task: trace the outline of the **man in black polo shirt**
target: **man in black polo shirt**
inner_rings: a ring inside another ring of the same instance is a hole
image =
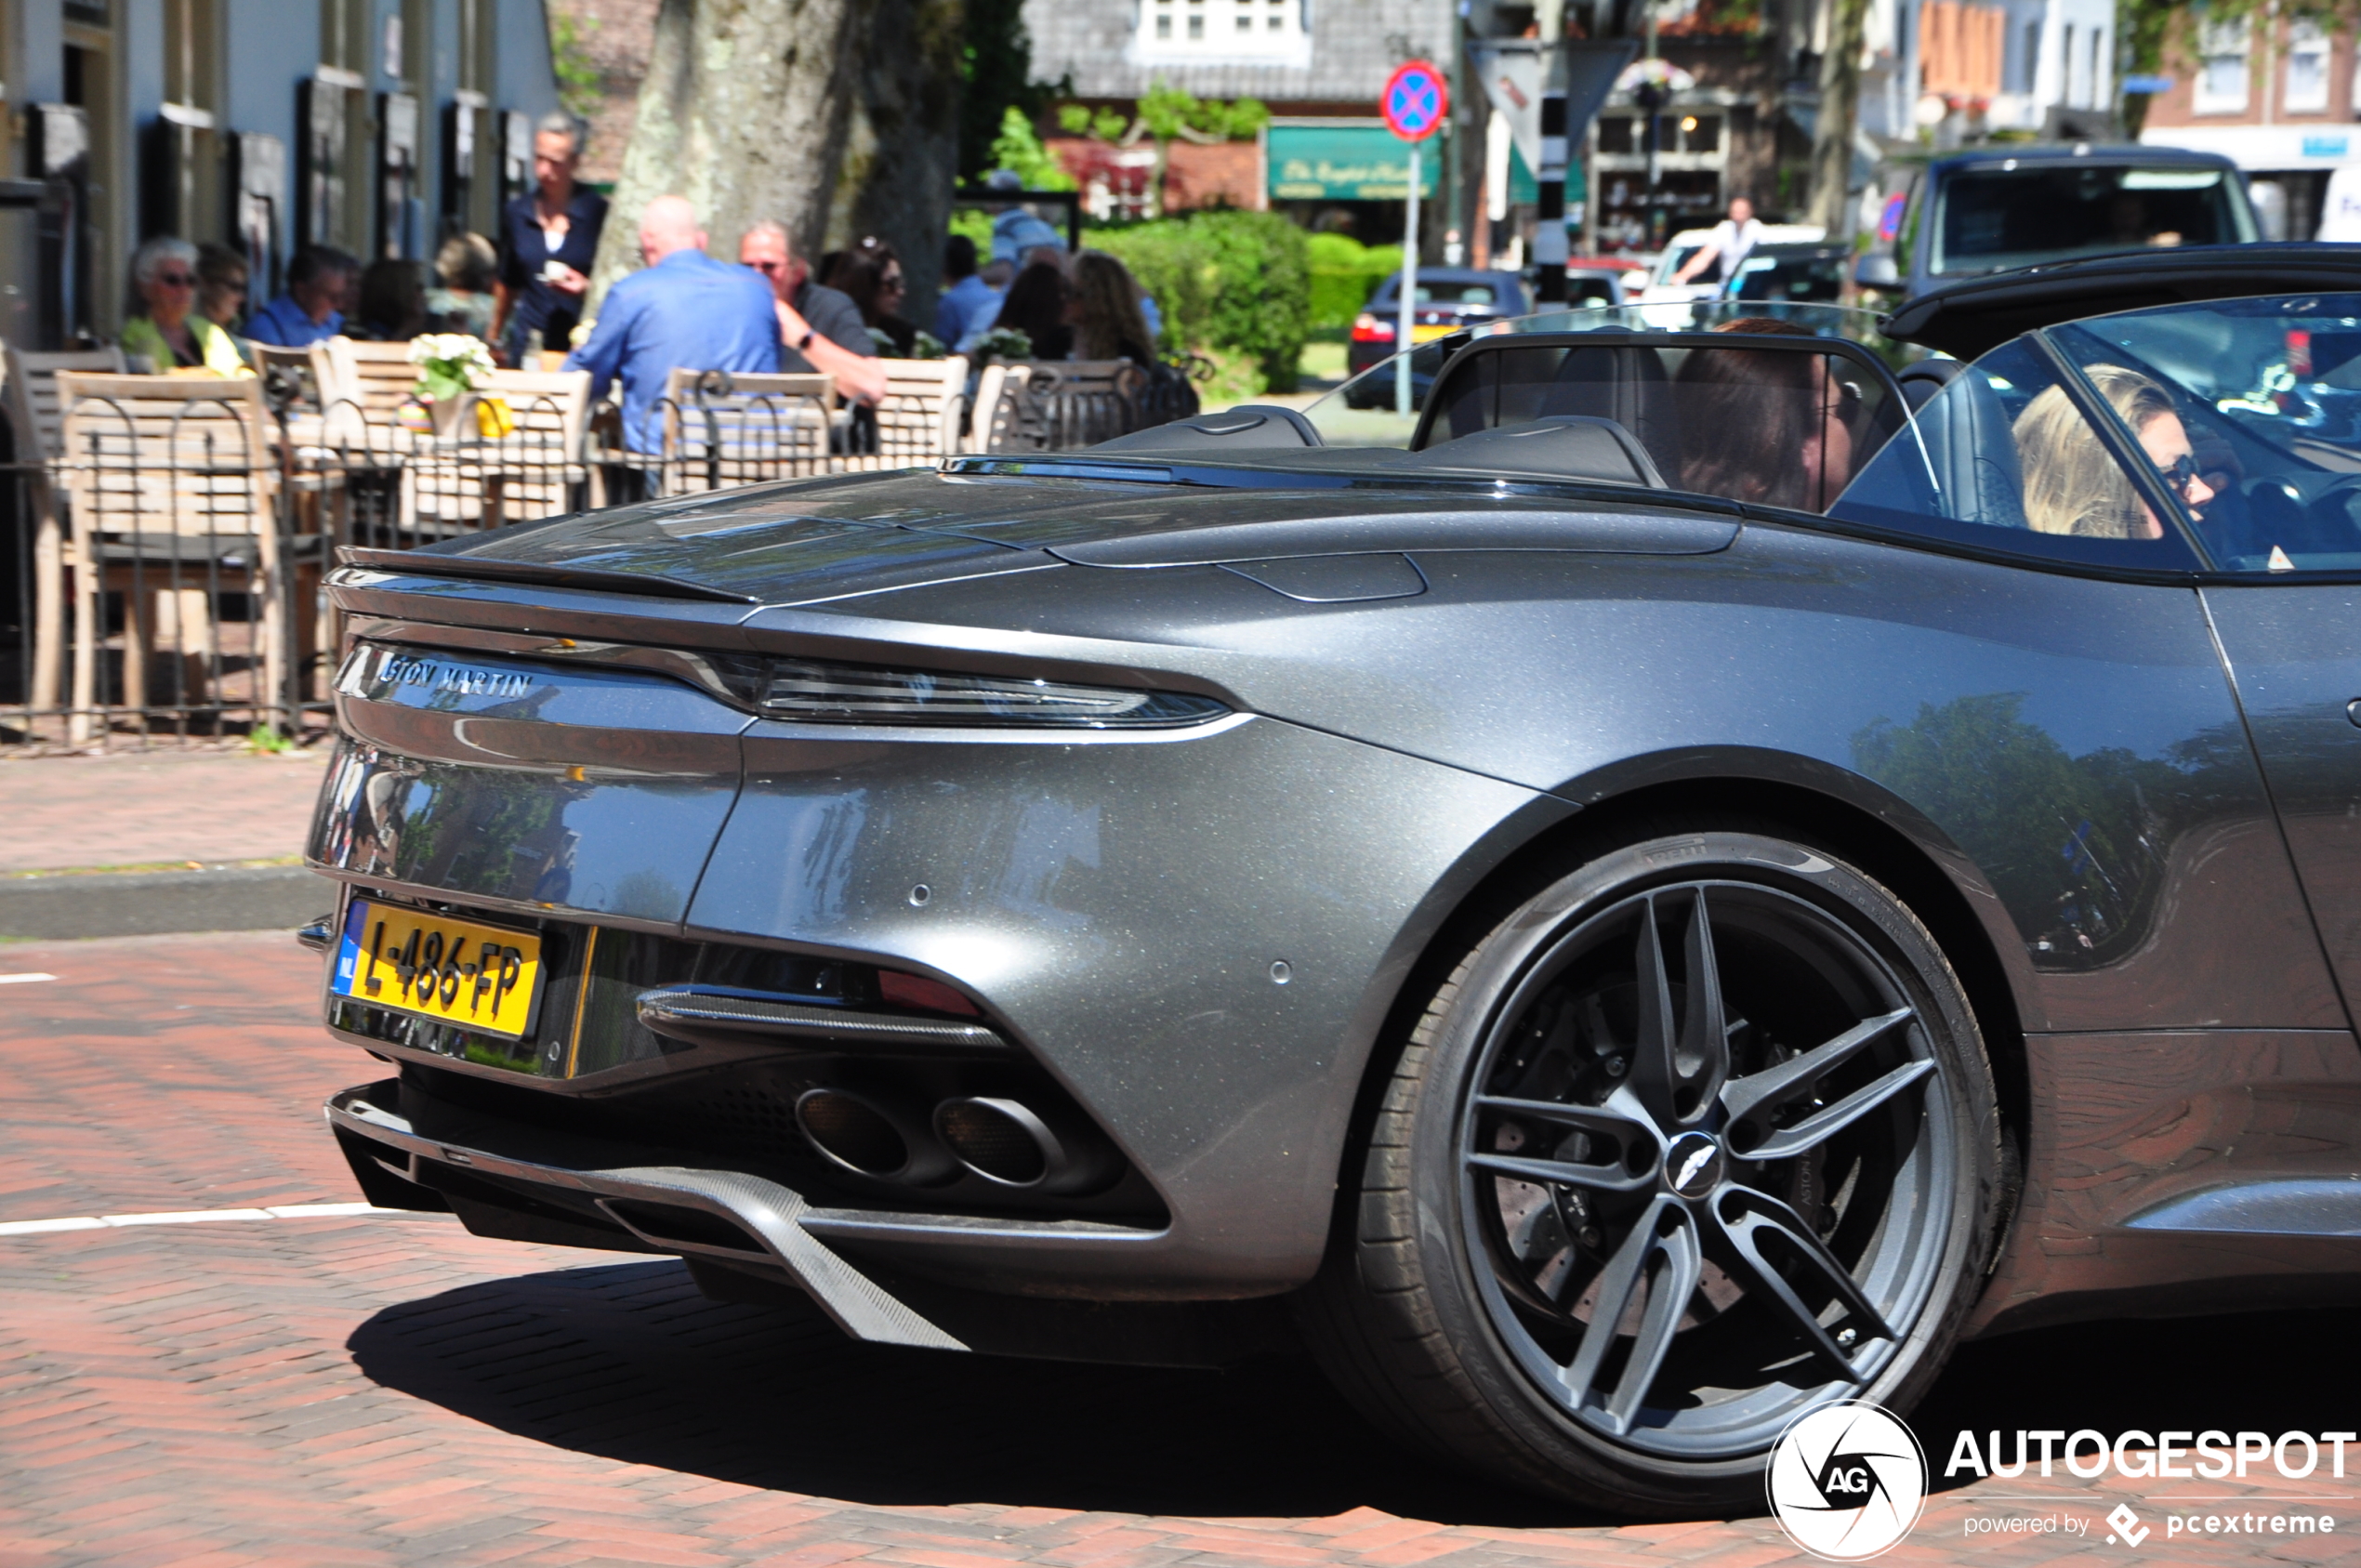
[[[808,264],[795,255],[784,226],[763,219],[745,231],[740,245],[740,262],[763,274],[772,287],[780,326],[783,371],[793,373],[819,372],[833,376],[838,394],[852,402],[873,406],[886,395],[887,376],[858,306],[848,295],[810,281]]]

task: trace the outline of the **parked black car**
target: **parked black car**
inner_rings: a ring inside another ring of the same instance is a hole
[[[717,1297],[811,1297],[856,1337],[948,1350],[1200,1365],[1306,1347],[1377,1422],[1449,1462],[1606,1509],[1714,1515],[1760,1504],[1765,1452],[1798,1414],[1855,1395],[1906,1413],[1963,1338],[2066,1320],[2350,1300],[2361,1270],[2361,260],[2320,246],[2175,257],[2142,310],[2103,315],[2104,268],[1966,285],[1897,318],[1787,304],[1784,331],[1648,329],[1640,311],[1568,311],[1417,350],[1420,407],[1235,408],[1068,453],[692,495],[402,551],[351,550],[331,583],[352,636],[336,690],[340,740],[307,850],[340,901],[321,927],[328,1028],[389,1068],[329,1101],[329,1124],[373,1202],[453,1211],[478,1234],[678,1256]]]
[[[1431,341],[1471,325],[1524,315],[1529,309],[1524,286],[1515,272],[1419,267],[1417,276],[1417,296],[1413,301],[1413,336],[1417,342]],[[1348,372],[1356,375],[1397,351],[1401,282],[1399,273],[1390,275],[1375,290],[1352,326],[1348,352]]]

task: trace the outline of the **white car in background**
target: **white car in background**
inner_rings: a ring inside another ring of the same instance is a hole
[[[1626,293],[1634,294],[1640,306],[1661,304],[1686,306],[1696,301],[1713,298],[1721,292],[1722,280],[1675,283],[1673,278],[1712,237],[1712,227],[1679,231],[1671,239],[1650,270],[1626,275]],[[1826,230],[1820,225],[1763,224],[1758,245],[1815,244],[1825,239]],[[1674,330],[1688,319],[1683,310],[1678,320],[1648,318],[1651,325]]]

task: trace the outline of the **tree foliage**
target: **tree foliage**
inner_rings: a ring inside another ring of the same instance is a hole
[[[1243,356],[1253,362],[1260,390],[1291,391],[1308,329],[1310,271],[1305,234],[1282,216],[1264,213],[1211,211],[1097,232],[1091,243],[1121,258],[1158,302],[1164,313],[1166,346],[1172,349]]]
[[[1031,120],[1022,109],[1013,104],[1005,108],[997,137],[990,143],[987,169],[1006,169],[1019,176],[1025,189],[1040,191],[1071,191],[1076,189],[1076,180],[1056,155],[1049,151],[1035,132]]]
[[[1138,114],[1129,120],[1112,109],[1068,103],[1058,113],[1063,130],[1107,145],[1133,146],[1144,139],[1153,141],[1156,157],[1149,184],[1152,210],[1162,214],[1170,144],[1177,139],[1207,144],[1254,137],[1271,117],[1265,104],[1248,97],[1227,102],[1203,99],[1169,86],[1159,76],[1138,101]]]
[[[1022,20],[1022,0],[966,0],[960,47],[959,174],[962,180],[974,182],[994,167],[1008,166],[997,162],[997,138],[1005,132],[1008,115],[1013,111],[1029,123],[1041,112],[1055,87],[1032,80],[1031,40]]]

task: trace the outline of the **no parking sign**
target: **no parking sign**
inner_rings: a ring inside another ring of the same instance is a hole
[[[1412,60],[1396,69],[1380,94],[1380,110],[1387,125],[1396,137],[1415,144],[1440,130],[1448,110],[1448,89],[1441,69],[1425,60]]]

